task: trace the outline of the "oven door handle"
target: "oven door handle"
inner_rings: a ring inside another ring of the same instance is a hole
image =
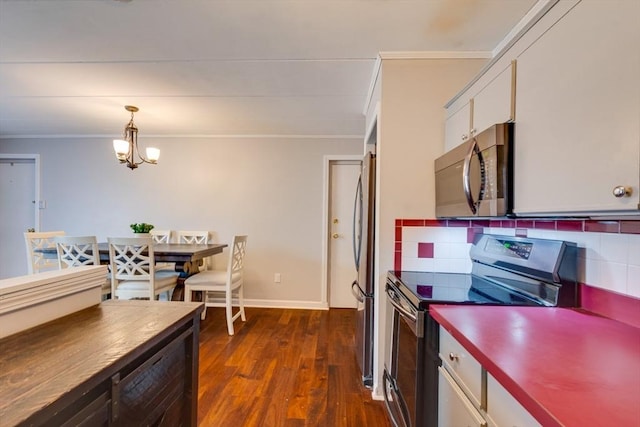
[[[409,427],[410,422],[407,407],[406,409],[406,404],[398,393],[396,383],[391,377],[386,368],[383,370],[383,380],[384,400],[387,411],[394,427]],[[396,413],[399,411],[395,411],[392,407],[392,402],[396,402],[396,406],[399,410],[400,414],[398,414],[401,418],[396,420]],[[393,391],[395,395],[395,399],[389,394]]]
[[[400,297],[391,287],[387,286],[386,291],[389,301],[392,305],[401,315],[409,320],[416,325],[417,322],[417,318],[416,314],[408,310],[400,304]]]
[[[463,164],[463,188],[469,208],[474,216],[477,212],[476,201],[475,202],[471,193],[471,186],[470,169],[471,161],[473,154],[479,151],[477,141],[475,137],[472,139]]]

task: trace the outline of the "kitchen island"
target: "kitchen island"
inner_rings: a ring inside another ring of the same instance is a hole
[[[198,337],[203,304],[175,302],[108,300],[104,302],[6,337],[0,340],[0,422],[2,426],[25,425],[174,425],[195,426],[197,422],[198,354]]]
[[[640,329],[578,309],[531,307],[501,307],[487,306],[479,307],[434,305],[429,314],[463,346],[542,426],[640,426]]]

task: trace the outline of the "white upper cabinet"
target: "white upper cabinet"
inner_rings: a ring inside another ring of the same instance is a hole
[[[510,122],[515,120],[514,113],[514,88],[515,64],[512,62],[508,67],[504,69],[488,84],[473,97],[473,114],[472,129],[476,134],[498,123]]]
[[[515,150],[514,210],[517,215],[608,215],[639,214],[640,193],[640,24],[640,0],[583,0],[518,56],[517,63]]]
[[[453,112],[447,119],[445,123],[445,152],[455,147],[468,140],[472,124],[471,121],[471,107],[472,101],[469,101],[461,106],[457,111]]]
[[[515,63],[510,63],[507,67],[500,70],[496,67],[489,70],[460,97],[447,108],[447,119],[445,125],[445,152],[463,143],[472,135],[482,131],[497,123],[509,122],[514,120],[514,87]]]

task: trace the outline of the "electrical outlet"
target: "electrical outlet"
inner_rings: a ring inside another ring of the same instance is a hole
[[[281,283],[281,274],[279,273],[275,273],[274,278],[274,282],[277,283]]]

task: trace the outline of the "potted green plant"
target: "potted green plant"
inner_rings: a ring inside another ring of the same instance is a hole
[[[134,233],[149,233],[154,227],[154,225],[146,223],[132,223],[134,224],[130,224],[130,226]]]

